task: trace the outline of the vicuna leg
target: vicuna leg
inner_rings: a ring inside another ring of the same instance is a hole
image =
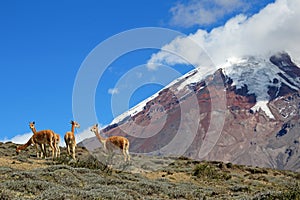
[[[124,143],[122,151],[123,153],[125,162],[127,161],[131,161],[130,160],[129,149],[128,151],[129,147],[129,144],[125,143]]]
[[[54,147],[55,153],[55,157],[57,157],[55,158],[60,157],[60,148],[58,144],[56,144],[56,146]]]
[[[49,145],[51,149],[52,153],[52,159],[54,159],[55,151],[56,147],[53,146],[52,141]],[[56,145],[55,144],[55,146],[56,146]]]
[[[56,157],[60,157],[60,148],[58,144],[56,147]]]
[[[124,156],[124,160],[126,163],[127,157],[127,156],[125,148],[124,147],[122,151]]]
[[[69,156],[70,154],[70,146],[71,145],[67,144],[67,152]]]
[[[127,149],[126,148],[127,160],[130,161],[130,159],[129,150]]]
[[[75,161],[76,160],[75,155],[75,144],[72,144],[72,157]]]
[[[41,157],[42,159],[43,155],[43,144],[35,144],[36,150],[36,154],[37,158]]]

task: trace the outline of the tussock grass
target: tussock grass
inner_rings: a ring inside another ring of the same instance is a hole
[[[44,166],[34,165],[38,161],[42,161],[35,157],[35,151],[31,148],[19,155],[14,155],[15,145],[11,143],[2,143],[0,146],[0,155],[3,159],[7,158],[9,165],[0,165],[0,199],[7,199],[11,200],[20,199],[70,199],[74,200],[89,199],[97,200],[102,199],[186,199],[190,200],[207,199],[300,199],[300,186],[299,173],[269,169],[235,165],[231,163],[197,161],[182,157],[178,158],[172,157],[167,158],[140,156],[142,155],[132,155],[132,162],[128,163],[124,163],[116,158],[112,167],[105,165],[105,157],[101,154],[93,155],[84,148],[79,149],[76,162],[67,156],[65,149],[62,149],[61,157],[54,160],[48,160],[41,162]],[[30,168],[18,168],[18,166],[27,164],[29,166],[37,166]]]
[[[196,165],[193,171],[193,174],[194,176],[208,179],[227,180],[229,180],[231,177],[232,176],[228,173],[223,171],[219,168],[218,168],[213,165],[206,163],[202,163],[204,164],[200,164]]]

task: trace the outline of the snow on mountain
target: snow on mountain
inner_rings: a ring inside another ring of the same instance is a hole
[[[257,57],[249,56],[251,57],[237,58],[229,58],[226,63],[222,66],[224,74],[232,79],[233,82],[232,85],[235,85],[237,89],[239,89],[246,86],[248,90],[248,94],[255,94],[256,98],[256,105],[252,107],[252,111],[257,111],[261,108],[269,117],[274,119],[274,117],[268,106],[268,104],[271,99],[269,92],[270,88],[274,87],[279,88],[284,84],[291,88],[295,90],[299,90],[300,83],[298,79],[294,80],[281,68],[291,66],[290,62],[289,64],[290,58],[281,59],[280,63],[282,67],[277,66],[269,60],[261,57]],[[288,55],[286,54],[277,54],[273,57],[282,57],[282,55]],[[277,90],[277,94],[274,96],[278,96],[280,90]]]
[[[147,98],[138,104],[127,111],[123,113],[115,118],[114,119],[110,124],[117,124],[119,123],[128,117],[132,116],[143,110],[143,108],[146,104],[146,103],[150,101],[159,95],[157,94],[159,93],[155,93],[155,94],[151,96],[148,98]]]
[[[269,86],[280,83],[273,83],[274,78],[281,78],[276,74],[279,72],[278,68],[268,61],[262,58],[246,57],[248,58],[229,58],[227,62],[223,66],[223,72],[234,81],[233,82],[232,85],[235,85],[237,89],[247,86],[248,92],[250,94],[255,94],[257,103],[251,110],[257,111],[261,108],[270,118],[274,118],[274,117],[267,105],[270,98],[268,92]]]
[[[241,164],[299,171],[300,167],[299,155],[300,149],[300,137],[299,133],[300,123],[300,69],[286,53],[279,53],[270,57],[251,56],[240,58],[230,58],[213,73],[205,72],[204,68],[197,68],[178,78],[157,93],[142,102],[133,108],[119,116],[110,125],[103,129],[103,135],[119,135],[127,137],[131,143],[131,152],[158,155],[182,155],[196,159],[215,160],[230,162]],[[91,138],[86,144],[91,149],[98,147],[99,143],[96,138]]]
[[[180,90],[184,88],[186,86],[190,84],[198,81],[203,79],[203,74],[199,73],[198,70],[200,69],[193,69],[191,71],[176,79],[170,83],[162,89],[158,91],[158,92],[147,98],[138,104],[127,111],[116,117],[111,123],[112,124],[117,124],[121,122],[125,119],[136,114],[141,111],[142,111],[147,102],[151,101],[152,100],[158,96],[158,95],[163,89],[168,88],[173,85],[179,82],[182,82],[178,87],[176,90]]]
[[[290,73],[289,75],[284,68],[290,66],[291,62],[289,56],[284,53],[279,53],[273,56],[273,62],[276,60],[281,60],[278,63],[272,63],[269,58],[251,56],[240,58],[234,57],[228,58],[226,62],[219,66],[222,70],[223,74],[232,81],[232,86],[236,86],[236,89],[240,89],[246,87],[248,94],[254,94],[256,97],[256,104],[250,109],[253,111],[257,111],[261,108],[270,118],[274,119],[274,116],[267,105],[271,99],[269,92],[270,88],[280,88],[285,85],[294,90],[299,90],[300,86],[300,81],[299,77],[293,78]],[[164,88],[167,88],[180,82],[175,88],[177,91],[182,90],[188,85],[199,82],[205,79],[206,76],[213,73],[213,69],[207,70],[204,72],[203,68],[199,67],[178,78]],[[156,98],[163,89],[117,117],[110,124],[117,124],[143,110],[146,103]],[[280,89],[277,89],[275,96],[279,96]]]

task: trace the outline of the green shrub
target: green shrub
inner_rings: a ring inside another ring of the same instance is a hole
[[[231,178],[231,175],[227,173],[222,171],[219,169],[217,169],[213,166],[206,163],[202,163],[204,164],[200,164],[196,165],[193,171],[193,175],[199,178],[215,179],[228,180]]]
[[[229,162],[230,163],[226,163],[226,167],[230,169],[233,168],[233,164]]]
[[[246,171],[250,172],[252,174],[268,174],[268,171],[262,168],[254,167],[256,168],[250,167],[245,169],[247,170]]]

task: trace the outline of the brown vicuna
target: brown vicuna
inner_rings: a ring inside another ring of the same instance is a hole
[[[28,142],[24,144],[16,147],[16,153],[18,154],[23,150],[25,150],[28,146],[33,145],[34,145],[32,137],[27,141]],[[39,154],[37,150],[37,157],[39,157]]]
[[[52,153],[52,158],[53,160],[56,150],[56,142],[55,133],[51,130],[46,130],[36,131],[35,124],[35,122],[31,122],[30,121],[29,126],[33,133],[33,135],[31,138],[33,143],[37,145],[39,145],[42,150],[44,156],[46,159],[46,150],[45,146],[48,144],[51,149]],[[37,146],[36,147],[38,150]]]
[[[115,149],[118,149],[123,153],[124,157],[124,161],[130,161],[129,148],[129,142],[127,138],[120,136],[112,136],[106,139],[100,136],[98,129],[98,124],[95,124],[91,129],[92,132],[94,132],[99,141],[102,143],[104,149],[111,155]]]
[[[36,154],[37,158],[42,157],[43,157],[43,145],[35,144],[33,141],[33,137],[32,137],[27,141],[28,142],[24,144],[16,147],[16,154],[18,154],[23,150],[25,150],[28,146],[33,145],[36,147]]]
[[[76,160],[75,155],[76,142],[74,133],[75,129],[76,128],[80,128],[80,127],[79,123],[75,122],[76,121],[71,121],[72,127],[71,126],[71,131],[66,133],[64,137],[65,142],[66,144],[68,155],[71,155],[72,152],[72,157],[75,161]]]

